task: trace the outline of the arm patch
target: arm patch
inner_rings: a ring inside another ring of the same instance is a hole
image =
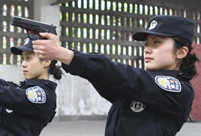
[[[165,76],[159,75],[160,76],[156,76],[155,79],[155,83],[161,88],[166,91],[173,92],[181,92],[181,84],[179,80],[173,77],[169,76]]]
[[[26,93],[26,95],[29,101],[33,103],[42,104],[46,102],[46,94],[44,90],[40,87],[39,86],[35,86],[33,87],[27,88]]]

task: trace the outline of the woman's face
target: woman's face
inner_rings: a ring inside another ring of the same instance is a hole
[[[45,78],[48,74],[48,70],[46,64],[45,66],[45,62],[40,60],[34,53],[26,51],[23,51],[22,53],[22,57],[23,61],[22,64],[23,74],[26,80],[33,79],[45,79]]]
[[[176,60],[176,56],[174,50],[174,40],[170,37],[163,37],[155,35],[148,35],[146,40],[145,43],[144,57],[145,65],[146,70],[150,71],[157,70],[177,70],[179,69],[178,64]]]

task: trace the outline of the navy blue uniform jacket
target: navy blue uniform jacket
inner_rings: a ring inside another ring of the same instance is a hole
[[[143,69],[136,68],[116,62],[112,62],[103,55],[97,54],[87,54],[74,51],[75,53],[74,57],[69,66],[62,64],[65,71],[74,75],[78,75],[89,80],[93,85],[100,95],[112,103],[112,106],[109,112],[105,133],[105,136],[175,136],[187,119],[189,115],[194,97],[194,92],[189,80],[192,78],[179,71],[154,71],[150,72]]]
[[[57,84],[48,80],[28,80],[24,82],[21,82],[21,85],[19,86],[13,83],[4,81],[5,80],[0,79],[0,136],[5,136],[9,133],[11,133],[15,136],[39,136],[40,133],[43,128],[51,121],[55,114],[56,104],[56,95],[55,91]]]

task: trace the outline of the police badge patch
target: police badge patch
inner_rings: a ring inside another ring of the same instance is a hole
[[[38,86],[33,86],[35,87],[31,87],[26,90],[26,94],[28,99],[30,102],[35,103],[42,104],[46,102],[46,96],[45,92],[42,88]]]
[[[159,75],[161,76],[156,76],[155,79],[156,84],[161,88],[166,91],[173,92],[181,92],[181,84],[179,80],[173,77],[169,76],[163,76]]]

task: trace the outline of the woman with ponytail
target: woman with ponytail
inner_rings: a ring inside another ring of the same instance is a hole
[[[145,31],[135,33],[132,38],[137,41],[145,41],[144,56],[145,69],[131,67],[131,66],[109,60],[107,57],[101,54],[93,53],[89,54],[64,48],[59,45],[59,40],[55,35],[47,33],[41,33],[42,38],[43,36],[47,40],[37,40],[33,42],[34,52],[43,59],[47,59],[58,60],[62,62],[62,66],[65,71],[71,74],[80,76],[89,80],[97,90],[100,95],[112,103],[112,106],[109,112],[105,133],[105,136],[175,136],[186,121],[190,113],[194,97],[194,91],[190,81],[197,73],[195,63],[199,61],[195,54],[191,54],[194,31],[194,24],[192,20],[179,16],[158,15],[149,19],[148,26]]]
[[[32,45],[32,41],[28,38],[27,38],[23,46],[16,46],[11,48],[11,52],[15,55],[22,55],[22,68],[25,81],[20,83],[20,85],[15,84],[11,82],[8,82],[0,78],[0,136],[39,136],[42,130],[53,118],[55,114],[56,106],[56,95],[55,91],[57,84],[53,82],[48,80],[49,78],[49,74],[53,75],[54,78],[58,80],[62,78],[62,73],[60,67],[56,66],[57,61],[53,60],[53,61],[45,59],[41,59],[37,57],[34,53]]]
[[[192,77],[196,76],[197,74],[197,70],[195,64],[197,62],[199,62],[199,59],[194,52],[192,55],[191,51],[193,50],[192,44],[191,46],[191,42],[180,37],[173,37],[174,43],[174,50],[176,54],[176,51],[183,47],[183,46],[188,48],[188,52],[186,56],[185,56],[181,62],[179,69],[180,70],[184,73],[186,73],[186,74],[191,76]]]

